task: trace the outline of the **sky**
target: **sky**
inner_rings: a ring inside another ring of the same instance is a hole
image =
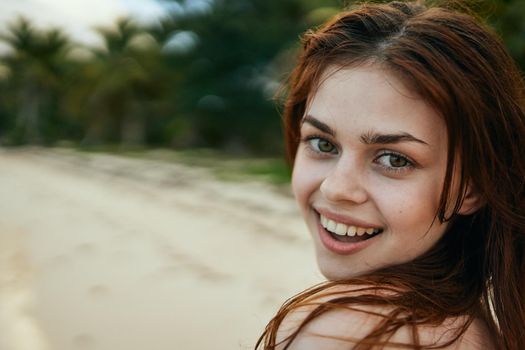
[[[95,26],[110,26],[117,17],[130,16],[140,22],[151,22],[166,15],[166,9],[156,0],[0,0],[0,32],[4,31],[8,25],[20,14],[30,19],[37,28],[59,27],[64,29],[75,41],[83,44],[92,45],[98,44],[100,39],[92,29]],[[0,51],[5,48],[0,45]]]

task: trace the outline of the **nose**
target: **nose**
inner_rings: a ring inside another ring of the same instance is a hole
[[[339,160],[324,179],[320,186],[320,191],[326,199],[332,202],[352,202],[355,204],[360,204],[366,202],[369,196],[366,187],[366,173],[356,162]]]

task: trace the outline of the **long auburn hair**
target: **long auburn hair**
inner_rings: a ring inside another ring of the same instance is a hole
[[[364,4],[339,14],[317,30],[307,32],[303,38],[303,49],[288,82],[288,92],[284,107],[284,125],[288,159],[293,164],[299,141],[300,123],[311,97],[320,83],[321,76],[328,66],[349,67],[369,63],[385,68],[400,79],[438,112],[445,122],[448,134],[448,156],[444,184],[436,219],[442,222],[450,221],[448,230],[434,247],[413,261],[399,265],[386,267],[365,276],[342,281],[329,281],[307,290],[288,300],[266,327],[254,348],[275,349],[278,328],[289,313],[306,305],[315,305],[313,311],[281,345],[285,350],[310,321],[331,310],[366,304],[390,307],[380,323],[363,339],[354,340],[354,349],[366,349],[387,344],[413,349],[442,348],[457,341],[475,318],[481,318],[489,326],[496,349],[525,350],[525,112],[524,85],[519,72],[500,40],[489,28],[473,16],[443,7],[428,7],[421,1],[383,4]],[[420,344],[416,329],[422,325],[439,325],[449,318],[462,316],[465,321],[456,329],[455,336],[437,344]],[[475,214],[467,216],[457,214],[468,187],[476,188],[485,203]],[[413,328],[413,341],[409,344],[388,343],[397,330],[406,326]],[[451,197],[453,171],[460,173],[459,196]],[[333,286],[367,286],[357,288],[358,293],[334,292]]]

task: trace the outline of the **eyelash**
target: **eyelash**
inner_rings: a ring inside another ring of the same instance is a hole
[[[376,164],[384,170],[388,172],[398,174],[403,172],[408,171],[416,167],[416,163],[406,156],[400,153],[387,150],[382,150],[380,154],[374,159],[374,163]],[[336,146],[333,142],[322,136],[313,134],[305,137],[300,141],[306,144],[308,151],[312,152],[315,156],[328,157],[339,152]],[[394,156],[406,162],[406,166],[398,167],[387,166],[378,161],[385,156]],[[333,146],[336,153],[330,152],[324,152],[319,149],[318,145],[314,146],[311,142],[315,140],[320,141],[325,141],[329,143]]]

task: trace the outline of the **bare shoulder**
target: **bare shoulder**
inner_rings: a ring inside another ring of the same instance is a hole
[[[288,349],[293,350],[309,350],[318,349],[331,350],[349,350],[349,345],[364,337],[371,331],[383,320],[380,314],[386,314],[388,310],[383,310],[377,307],[366,305],[353,305],[348,308],[331,310],[312,320],[300,331]],[[298,329],[302,323],[319,305],[336,297],[355,296],[360,295],[367,286],[353,286],[335,286],[322,291],[324,293],[334,294],[317,298],[312,302],[295,309],[286,316],[280,326],[277,335],[277,344],[285,339]],[[286,342],[281,346],[276,346],[277,350],[283,349]]]
[[[346,350],[358,340],[363,338],[376,328],[378,324],[384,320],[383,316],[393,310],[387,307],[367,305],[353,305],[349,308],[339,308],[327,312],[309,322],[299,333],[288,349],[293,350],[311,350],[315,349],[334,350]],[[482,320],[475,320],[460,339],[444,349],[479,350],[489,350],[494,348],[491,344],[490,335]],[[418,333],[421,344],[429,344],[442,343],[453,336],[456,329],[466,320],[462,318],[452,318],[438,326],[427,326],[418,328]],[[312,305],[305,305],[287,315],[279,328],[277,339],[278,343],[294,332],[305,319],[316,307],[318,303],[312,303]],[[411,343],[413,338],[412,330],[408,327],[402,327],[390,338],[390,342],[405,343]],[[362,289],[347,287],[336,287],[341,294],[356,295]],[[327,301],[332,298],[319,298],[320,303]],[[275,348],[279,350],[284,349],[284,344]]]
[[[443,349],[452,350],[495,350],[489,330],[484,321],[480,319],[474,319],[464,334],[454,343]],[[438,326],[428,326],[419,328],[419,333],[421,337],[422,343],[430,344],[445,341],[453,336],[454,332],[465,323],[467,317],[453,317],[448,319],[442,324]]]

